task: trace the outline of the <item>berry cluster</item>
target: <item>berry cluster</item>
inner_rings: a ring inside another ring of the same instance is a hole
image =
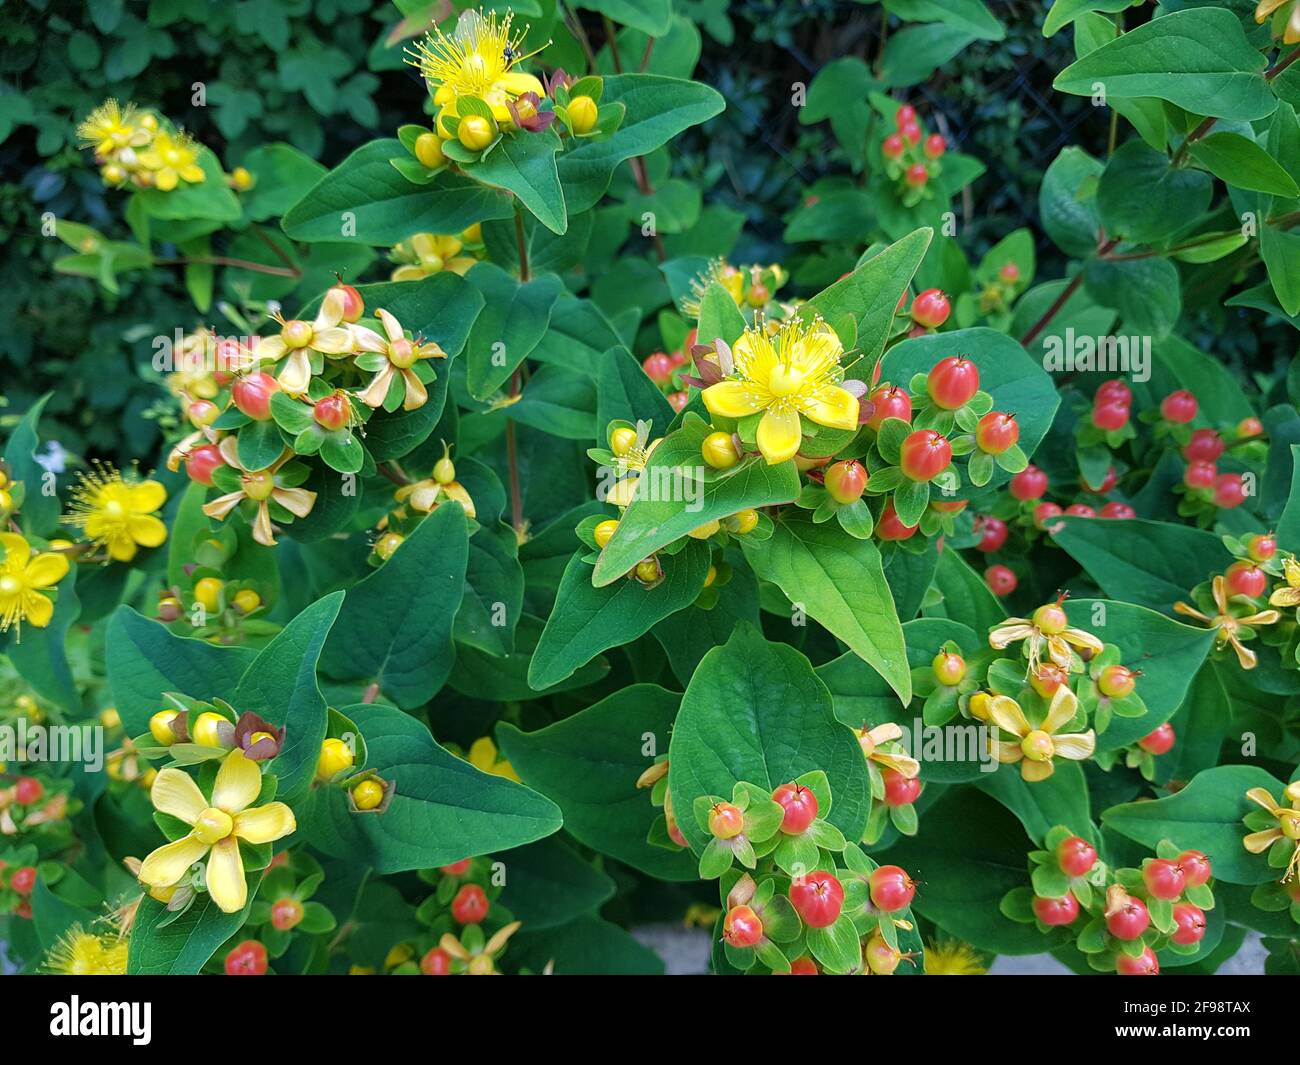
[[[888,134],[879,145],[885,174],[894,185],[903,206],[911,207],[935,195],[930,185],[942,172],[942,158],[948,149],[945,138],[939,132],[926,134],[913,105],[903,104],[894,113],[895,132]]]

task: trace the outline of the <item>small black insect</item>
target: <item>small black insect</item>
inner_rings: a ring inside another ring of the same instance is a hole
[[[510,46],[505,46],[503,53],[503,58],[505,62],[510,62],[518,57],[518,53]]]

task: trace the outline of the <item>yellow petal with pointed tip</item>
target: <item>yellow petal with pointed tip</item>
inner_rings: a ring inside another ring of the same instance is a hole
[[[825,385],[808,394],[801,394],[795,397],[795,403],[800,411],[819,424],[831,428],[849,430],[858,428],[859,400],[846,390],[834,385]]]
[[[757,446],[770,466],[792,459],[797,453],[802,440],[800,416],[797,411],[789,410],[779,413],[769,408],[764,414],[759,423],[756,435]]]
[[[137,879],[148,886],[158,888],[169,887],[176,884],[184,878],[193,864],[201,860],[210,848],[191,835],[158,848],[147,856],[140,868]]]
[[[752,386],[738,381],[723,381],[706,388],[701,394],[706,407],[712,414],[722,417],[740,418],[765,410],[772,397]]]
[[[241,750],[235,749],[226,756],[217,774],[212,793],[212,806],[232,815],[244,811],[257,797],[262,787],[262,773],[257,763],[247,758]]]
[[[225,913],[235,913],[242,910],[247,900],[247,885],[237,840],[229,836],[213,847],[207,861],[206,880],[207,887],[214,903]]]
[[[1009,733],[1023,738],[1030,730],[1030,726],[1022,710],[1016,701],[1006,696],[996,696],[989,702],[989,713],[991,718],[1000,728]]]
[[[1075,716],[1078,706],[1078,701],[1073,691],[1067,685],[1062,684],[1053,695],[1048,711],[1041,726],[1043,730],[1051,734],[1056,732],[1067,724]]]
[[[39,555],[26,566],[24,572],[24,582],[33,588],[47,588],[59,582],[69,572],[69,564],[66,556],[61,553],[50,552]]]
[[[1054,767],[1051,761],[1037,761],[1026,759],[1021,764],[1021,774],[1023,779],[1028,782],[1038,782],[1046,779],[1054,773]]]
[[[1095,750],[1096,737],[1094,731],[1090,730],[1081,734],[1063,734],[1053,738],[1056,755],[1063,757],[1070,760],[1080,761],[1091,757]]]
[[[188,774],[178,768],[165,768],[160,770],[150,790],[150,798],[156,810],[177,818],[187,824],[193,825],[209,805],[194,781]]]
[[[296,820],[292,811],[286,804],[276,801],[254,809],[247,809],[234,817],[234,835],[252,844],[262,844],[274,842],[296,831]]]

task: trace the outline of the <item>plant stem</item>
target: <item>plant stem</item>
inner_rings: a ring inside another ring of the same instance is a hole
[[[519,262],[520,281],[526,284],[530,279],[530,269],[527,244],[522,211],[516,202],[515,211],[515,229]]]
[[[362,697],[362,704],[374,704],[380,693],[380,687],[378,682],[372,682],[365,690]]]
[[[505,430],[511,506],[512,523],[517,539],[522,539],[525,527],[523,515],[522,495],[518,464],[518,453],[515,424],[508,412]],[[516,203],[515,220],[521,283],[527,283],[531,276],[527,244],[525,238],[522,210]],[[510,379],[509,394],[512,400],[520,395],[520,369],[516,368]]]
[[[657,39],[649,36],[639,65],[639,72],[644,72],[647,68]]]
[[[602,20],[614,68],[617,74],[623,74],[623,69],[617,43],[616,30],[612,21],[607,15],[602,15]]]
[[[1069,282],[1066,287],[1040,318],[1021,339],[1020,343],[1026,347],[1037,338],[1077,290],[1083,281],[1084,272],[1082,268]],[[1111,238],[1098,248],[1098,256],[1102,257],[1118,243],[1118,238]]]
[[[302,277],[302,271],[295,267],[276,267],[247,260],[220,256],[199,256],[195,257],[162,258],[154,260],[159,265],[187,265],[191,264],[220,265],[240,268],[255,272],[285,277],[298,278]]]

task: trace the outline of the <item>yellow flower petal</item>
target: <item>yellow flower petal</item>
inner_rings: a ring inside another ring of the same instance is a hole
[[[270,362],[278,361],[284,354],[288,346],[280,335],[264,337],[258,343],[255,350],[255,355],[258,360]]]
[[[234,817],[234,834],[239,838],[253,844],[271,843],[296,831],[296,820],[292,811],[286,804],[276,801],[257,808],[245,810]]]
[[[277,378],[278,382],[283,390],[292,394],[306,393],[311,377],[310,357],[306,348],[299,348],[291,351]]]
[[[1271,847],[1274,842],[1282,837],[1282,831],[1277,828],[1270,829],[1246,835],[1243,840],[1243,845],[1251,854],[1259,854]]]
[[[1268,603],[1273,606],[1287,608],[1300,606],[1300,588],[1287,586],[1277,588],[1270,596]]]
[[[1253,787],[1244,794],[1247,799],[1259,805],[1275,816],[1281,809],[1267,790],[1261,787]]]
[[[68,559],[63,553],[50,552],[38,555],[25,567],[23,577],[25,583],[34,588],[48,588],[58,583],[69,571]]]
[[[24,537],[15,533],[0,533],[0,547],[4,548],[6,569],[13,571],[19,571],[26,567],[31,555],[31,547]]]
[[[1008,619],[1008,623],[1002,625],[992,631],[989,636],[989,643],[992,648],[1000,650],[1004,649],[1010,644],[1027,638],[1036,631],[1031,624],[1021,619]]]
[[[1096,741],[1095,732],[1090,730],[1085,733],[1079,734],[1064,734],[1053,737],[1055,754],[1070,760],[1081,761],[1091,757],[1095,750]]]
[[[1006,764],[1013,764],[1023,760],[1023,750],[1020,742],[990,741],[990,751],[995,754],[999,762]]]
[[[701,394],[706,407],[712,414],[723,417],[739,418],[764,410],[771,401],[770,395],[752,385],[736,381],[723,381],[706,388]]]
[[[150,512],[159,510],[166,504],[167,494],[165,487],[161,483],[151,480],[146,480],[129,486],[129,504],[131,509],[138,512]]]
[[[273,499],[296,517],[306,517],[311,511],[318,494],[314,492],[298,487],[292,488],[274,488],[272,494]]]
[[[402,406],[404,410],[414,410],[424,406],[428,399],[428,394],[424,384],[412,369],[403,369],[401,373],[405,384],[405,394]]]
[[[170,887],[185,878],[192,865],[201,860],[210,848],[192,835],[162,846],[150,853],[143,862],[136,878],[148,886],[158,888]]]
[[[799,413],[793,409],[780,413],[768,408],[760,421],[756,434],[756,444],[770,466],[793,458],[797,453],[802,440],[801,423]]]
[[[1049,708],[1041,727],[1045,731],[1050,734],[1054,733],[1067,724],[1075,716],[1078,706],[1078,701],[1076,695],[1066,684],[1062,684],[1053,695]]]
[[[329,355],[338,355],[351,352],[353,347],[353,335],[349,329],[338,327],[334,327],[315,331],[311,345],[314,350]]]
[[[231,836],[214,845],[207,860],[206,885],[214,903],[225,913],[235,913],[242,910],[247,900],[247,885],[237,840]]]
[[[247,758],[237,747],[226,756],[217,774],[213,789],[211,805],[231,815],[244,811],[257,797],[262,787],[262,773],[257,763]]]
[[[795,404],[801,412],[819,424],[827,427],[848,430],[858,428],[859,404],[857,397],[837,385],[825,385],[808,394],[801,394],[795,397]]]
[[[44,628],[48,626],[52,618],[53,612],[53,604],[50,599],[38,593],[28,593],[24,598],[24,606],[26,619],[33,627]]]
[[[1026,758],[1021,764],[1021,776],[1027,782],[1039,782],[1046,779],[1054,773],[1054,767],[1052,761],[1036,761]]]
[[[150,790],[151,802],[158,811],[177,818],[187,824],[193,825],[209,804],[190,775],[178,768],[170,767],[159,771]]]
[[[528,92],[536,93],[539,97],[544,95],[545,89],[541,82],[533,75],[517,71],[512,71],[504,74],[495,82],[495,86],[512,96],[516,97]]]
[[[1012,698],[1005,696],[996,696],[989,702],[989,714],[994,723],[1008,733],[1022,738],[1030,732],[1030,726],[1019,704]]]
[[[154,515],[133,515],[128,520],[128,532],[133,541],[143,547],[150,548],[155,548],[161,545],[166,539],[167,531],[165,524]]]

